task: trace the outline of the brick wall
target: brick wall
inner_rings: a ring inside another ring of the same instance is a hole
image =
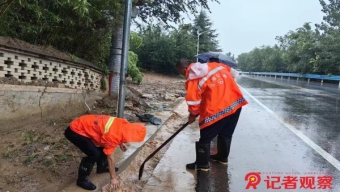
[[[58,81],[63,84],[68,88],[79,89],[100,90],[100,81],[103,75],[103,71],[99,69],[92,66],[86,65],[82,63],[67,61],[56,58],[54,58],[33,53],[30,53],[29,50],[20,50],[8,48],[0,47],[0,77],[14,77],[23,82],[29,82],[36,81],[41,79],[47,82],[54,82]]]

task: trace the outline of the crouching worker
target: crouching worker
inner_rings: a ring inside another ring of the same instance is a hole
[[[88,190],[93,190],[97,188],[88,178],[92,170],[95,163],[97,163],[97,173],[109,172],[111,177],[110,186],[113,190],[119,188],[120,181],[118,179],[116,175],[114,155],[115,147],[119,146],[124,151],[126,151],[126,147],[124,143],[133,142],[141,142],[144,140],[146,133],[146,129],[143,124],[135,123],[131,123],[124,119],[103,115],[84,115],[72,121],[69,126],[65,131],[65,137],[87,155],[86,157],[82,158],[79,168],[78,173],[77,185]]]

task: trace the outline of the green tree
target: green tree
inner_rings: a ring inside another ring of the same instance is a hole
[[[251,71],[248,69],[250,69],[249,65],[250,65],[249,57],[249,53],[240,53],[242,54],[238,55],[237,59],[238,67],[243,71]]]
[[[327,74],[329,75],[340,74],[340,58],[339,54],[340,50],[340,17],[339,0],[330,0],[328,4],[323,0],[319,0],[322,7],[322,11],[326,14],[325,15],[321,24],[316,24],[317,29],[316,32],[318,35],[318,40],[319,48],[316,52],[316,54],[311,61],[314,65],[314,72]]]
[[[182,18],[181,13],[188,13],[192,14],[197,13],[197,8],[199,7],[203,9],[209,10],[208,2],[215,2],[219,3],[219,0],[190,0],[186,1],[178,0],[167,1],[161,0],[155,0],[151,1],[138,1],[138,7],[140,11],[140,15],[139,16],[142,20],[146,22],[149,18],[155,18],[165,23],[171,22],[178,23],[180,22]]]
[[[264,59],[263,57],[262,64],[262,69],[263,71],[272,72],[286,72],[286,60],[284,60],[283,53],[283,51],[276,45],[272,47],[268,46],[266,46],[261,50],[263,53]]]
[[[158,0],[149,1],[143,0],[134,0],[134,6],[137,6],[140,12],[139,16],[143,21],[147,21],[150,18],[155,18],[162,22],[166,24],[169,22],[179,23],[183,17],[180,14],[184,12],[189,13],[197,13],[196,7],[201,7],[209,10],[208,4],[208,0],[191,0],[187,1],[177,0],[170,1]],[[118,94],[121,59],[121,52],[119,51],[122,47],[122,43],[123,31],[122,22],[117,22],[117,25],[115,25],[113,36],[115,41],[112,41],[112,48],[110,52],[110,58],[108,64],[110,71],[114,73],[111,85],[111,93]],[[122,16],[118,16],[119,20],[122,21]],[[214,2],[220,2],[217,0],[209,0]],[[167,45],[167,47],[171,47],[171,45]],[[121,7],[123,10],[123,3]],[[124,0],[119,2],[125,2]],[[169,54],[169,58],[171,57]]]
[[[195,36],[192,35],[190,31],[190,26],[192,25],[188,24],[190,25],[180,25],[178,30],[173,31],[171,34],[170,38],[176,39],[175,40],[175,50],[176,60],[177,62],[178,58],[185,58],[189,59],[193,61],[196,60],[194,56],[195,55],[196,55],[196,40]]]
[[[240,68],[244,71],[256,72],[260,71],[273,72],[286,72],[286,63],[287,63],[284,58],[284,51],[280,49],[277,45],[276,45],[272,47],[270,46],[263,46],[259,48],[254,49],[248,53],[243,53],[238,56],[237,60]]]
[[[142,74],[137,66],[138,59],[138,55],[131,51],[129,51],[128,64],[128,68],[127,75],[131,77],[133,81],[139,84],[141,84],[144,75]]]
[[[175,69],[175,65],[178,59],[183,57],[195,60],[194,56],[196,53],[196,44],[195,37],[191,33],[191,29],[189,25],[182,25],[177,29],[172,29],[164,28],[158,25],[149,25],[142,28],[139,34],[143,38],[143,42],[148,42],[141,46],[138,50],[135,50],[138,55],[140,59],[138,65],[143,68],[147,70],[168,74],[177,74]]]
[[[141,47],[137,53],[139,55],[141,63],[140,64],[141,67],[147,70],[158,72],[167,72],[172,73],[174,70],[171,64],[176,60],[176,54],[174,48],[176,44],[176,40],[170,37],[161,26],[157,25],[149,25],[142,29],[140,33],[141,37],[143,38],[143,42],[148,42]]]
[[[311,59],[315,57],[315,53],[320,50],[317,36],[316,32],[312,30],[309,23],[305,23],[303,26],[299,28],[295,31],[291,31],[283,37],[276,37],[282,43],[281,47],[285,48],[286,52],[285,52],[284,56],[288,63],[287,70],[291,72],[306,73],[313,72],[314,68],[313,63]]]
[[[295,30],[292,30],[283,36],[276,37],[278,44],[273,47],[263,47],[259,49],[257,48],[248,53],[240,54],[237,59],[242,70],[255,71],[269,71],[284,72],[307,73],[312,73],[334,75],[340,75],[340,57],[338,53],[340,52],[340,12],[339,5],[340,1],[336,0],[331,0],[327,2],[323,0],[319,0],[323,10],[321,11],[325,13],[323,20],[320,24],[315,24],[316,28],[314,31],[310,24],[306,23],[301,27]]]
[[[241,62],[242,70],[256,71],[279,72],[311,73],[314,72],[323,72],[316,68],[316,64],[319,60],[314,59],[317,53],[321,51],[319,38],[317,32],[313,31],[309,23],[305,23],[302,27],[299,28],[294,31],[290,31],[285,35],[276,37],[279,43],[278,45],[270,46],[263,46],[259,48],[256,48],[247,54],[242,54],[237,58]]]
[[[137,66],[138,59],[138,55],[133,51],[131,50],[136,50],[142,46],[143,45],[143,41],[142,39],[137,33],[133,32],[132,32],[130,36],[130,48],[128,60],[128,65],[127,76],[130,76],[134,82],[138,83],[139,84],[141,83],[143,78],[143,74],[142,74]]]
[[[198,33],[202,33],[199,37],[199,53],[210,51],[222,51],[219,47],[219,43],[217,39],[218,35],[215,29],[213,29],[213,24],[210,20],[205,11],[202,10],[198,16],[194,19],[193,25],[192,34],[197,37]]]
[[[38,45],[51,45],[57,49],[80,57],[95,63],[104,68],[108,67],[110,71],[115,73],[111,86],[114,86],[113,92],[117,92],[119,85],[119,78],[121,59],[121,51],[122,43],[123,29],[122,25],[125,0],[81,0],[77,1],[63,0],[48,1],[32,0],[8,0],[0,3],[0,35],[14,37]],[[171,22],[179,23],[182,12],[195,13],[198,6],[204,9],[209,9],[207,0],[173,1],[156,0],[152,1],[140,0],[133,0],[133,6],[138,8],[141,11],[139,16],[142,20],[147,21],[151,18],[155,18],[164,23]],[[209,0],[217,2],[217,0]]]
[[[6,36],[20,39],[35,45],[52,46],[61,51],[69,53],[85,59],[105,68],[108,56],[108,50],[110,46],[111,30],[113,25],[113,21],[109,14],[111,12],[115,12],[114,0],[108,1],[98,0],[82,0],[78,1],[60,0],[51,1],[29,0],[23,0],[17,1],[13,0],[9,0],[2,4],[0,2],[0,36]]]

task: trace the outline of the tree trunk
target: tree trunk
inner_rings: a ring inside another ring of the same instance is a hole
[[[124,16],[122,15],[118,21],[117,19],[117,23],[114,27],[113,38],[112,38],[109,62],[108,67],[111,73],[112,77],[110,84],[110,95],[111,95],[118,98],[119,89],[120,83],[120,72],[121,66],[122,50],[124,31],[124,26],[123,24],[124,20]],[[136,15],[131,15],[132,19],[136,17]],[[135,5],[134,7],[133,5],[132,10],[136,9]],[[127,75],[127,68],[126,66],[125,72]],[[139,0],[139,3],[143,2],[143,0]],[[125,45],[129,47],[129,44]],[[134,13],[133,11],[132,14]]]
[[[120,76],[121,60],[122,54],[123,34],[123,26],[122,24],[118,24],[115,28],[113,37],[112,42],[112,44],[110,52],[110,57],[108,66],[110,71],[113,75],[112,79],[110,83],[110,94],[117,97],[118,96],[120,80]]]

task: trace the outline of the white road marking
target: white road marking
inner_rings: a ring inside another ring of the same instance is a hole
[[[252,95],[249,92],[239,85],[240,88],[256,102],[268,112],[272,115],[278,120],[285,126],[294,133],[303,141],[309,146],[322,156],[324,158],[337,169],[340,171],[340,162],[335,158],[315,143],[305,135],[293,126],[289,124],[284,122],[281,118],[261,102]]]

